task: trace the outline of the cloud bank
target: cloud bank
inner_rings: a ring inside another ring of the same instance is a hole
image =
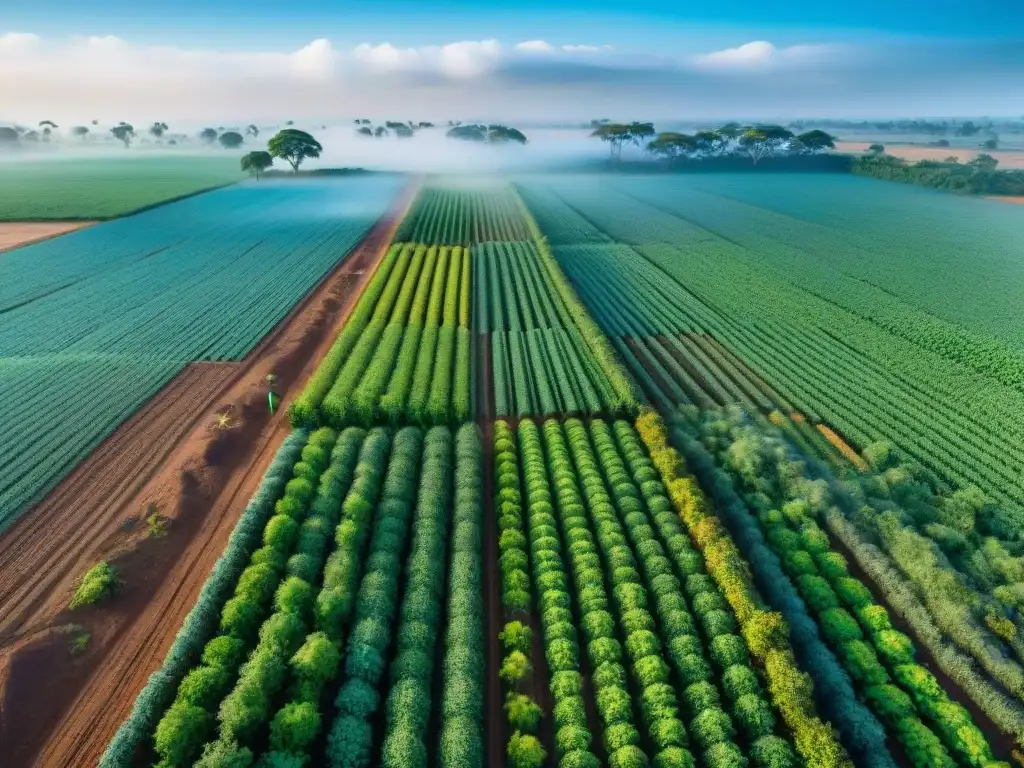
[[[668,119],[806,116],[1012,114],[1024,100],[1024,42],[834,44],[815,42],[785,47],[757,39],[726,48],[659,57],[621,51],[597,41],[554,43],[539,39],[508,43],[491,38],[400,48],[385,41],[341,49],[322,38],[290,51],[187,50],[170,46],[138,45],[112,35],[49,40],[27,32],[0,33],[0,121],[52,119],[65,122],[108,121],[150,122],[154,120],[235,122],[293,118],[329,121],[342,118],[495,119],[518,121],[588,120],[593,117]]]

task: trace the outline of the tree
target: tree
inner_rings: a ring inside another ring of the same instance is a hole
[[[72,135],[76,136],[84,141],[86,136],[89,132],[89,128],[85,126],[74,126],[71,130]]]
[[[268,151],[252,151],[243,156],[240,161],[241,171],[254,173],[257,181],[261,172],[271,167],[273,163],[273,158]]]
[[[217,139],[218,135],[217,130],[213,128],[205,128],[200,132],[199,137],[205,144],[212,144]]]
[[[973,121],[967,120],[959,126],[956,131],[956,135],[961,136],[973,136],[980,132],[981,127],[976,125]]]
[[[374,129],[373,134],[375,138],[381,138],[390,134],[386,127],[382,126],[378,126]]]
[[[155,137],[159,141],[164,134],[168,129],[168,124],[161,122],[154,122],[149,129],[149,133]]]
[[[116,126],[115,126],[109,130],[114,136],[116,138],[124,143],[125,148],[129,148],[131,142],[135,135],[134,127],[122,121]]]
[[[640,148],[643,141],[652,137],[656,134],[653,123],[643,123],[635,121],[629,124],[629,128],[627,141]]]
[[[813,154],[835,148],[835,137],[824,131],[818,130],[813,130],[796,136],[796,140],[802,144],[806,152]]]
[[[394,132],[397,137],[402,138],[410,138],[414,136],[414,131],[412,127],[406,123],[394,121],[386,121],[385,125],[390,131]]]
[[[19,133],[14,128],[6,127],[0,127],[0,148],[14,147],[19,144],[20,140]]]
[[[27,142],[34,143],[38,143],[40,139],[40,135],[37,131],[29,130],[23,134],[22,139]]]
[[[229,131],[220,135],[218,140],[222,147],[226,149],[235,149],[242,145],[243,141],[242,135],[233,131]]]
[[[869,146],[867,150],[868,153],[876,155],[880,155],[884,154],[885,150],[885,146],[879,143],[874,143]]]
[[[717,131],[699,131],[694,136],[696,150],[702,155],[716,156],[723,152],[728,143],[728,137]]]
[[[981,171],[994,171],[998,165],[998,160],[987,153],[982,153],[967,163]]]
[[[730,122],[720,127],[716,132],[727,139],[739,139],[745,131],[738,123]]]
[[[999,136],[994,134],[991,136],[982,143],[982,148],[988,150],[997,150],[999,145]]]
[[[944,162],[951,164],[959,164],[960,160],[957,156],[949,156],[945,158]]]
[[[283,129],[268,141],[268,150],[272,156],[286,160],[296,173],[304,160],[311,158],[318,158],[323,149],[321,145],[309,134],[303,131],[295,129]]]
[[[250,124],[246,129],[246,135],[250,135],[257,139],[260,131],[258,127],[254,124]]]
[[[53,129],[58,128],[58,125],[54,122],[50,120],[42,120],[38,125],[43,129],[42,131],[43,141],[49,141]]]
[[[669,161],[674,161],[689,156],[697,151],[697,140],[692,136],[686,134],[673,132],[663,132],[646,145],[646,150],[654,155]]]
[[[794,137],[793,133],[784,127],[776,125],[758,125],[746,129],[740,137],[739,142],[740,146],[745,149],[755,164],[765,157],[770,157],[780,152]]]
[[[460,124],[449,129],[446,134],[447,138],[493,144],[500,144],[513,143],[526,144],[528,140],[524,134],[517,129],[502,125],[494,124],[490,125],[474,124],[464,125]]]
[[[373,129],[367,126],[360,126],[357,130],[357,134],[362,135],[369,137],[373,137],[374,134]]]
[[[592,131],[591,136],[596,137],[609,144],[611,160],[615,160],[621,158],[621,151],[623,144],[630,140],[630,126],[618,123],[603,123]]]

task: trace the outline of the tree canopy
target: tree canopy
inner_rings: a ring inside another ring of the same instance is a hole
[[[218,133],[216,129],[212,128],[204,128],[199,135],[200,139],[209,144],[211,144],[218,138]]]
[[[218,140],[222,147],[226,149],[233,149],[242,145],[243,141],[242,135],[237,132],[231,131],[224,133],[219,136]]]
[[[662,132],[646,145],[647,151],[665,161],[696,160],[717,157],[747,155],[755,163],[766,157],[816,154],[834,148],[834,136],[820,130],[812,130],[797,136],[788,128],[771,124],[742,126],[736,123],[729,123],[714,130],[702,130],[692,135],[675,132]],[[649,124],[634,123],[600,125],[593,134],[613,144],[613,158],[623,143],[635,143],[634,136],[644,135]]]
[[[130,145],[131,141],[135,136],[135,132],[133,126],[125,122],[121,122],[116,126],[112,127],[110,131],[117,139],[123,142],[127,149]]]
[[[503,125],[461,124],[450,128],[446,134],[447,138],[491,144],[498,144],[513,143],[524,144],[528,143],[527,137],[517,129]]]
[[[320,143],[308,133],[297,129],[283,129],[270,139],[268,143],[269,153],[274,157],[282,159],[288,162],[296,173],[304,160],[312,158],[318,158],[323,149]]]
[[[240,161],[241,171],[253,173],[258,181],[261,172],[271,167],[273,163],[273,158],[269,152],[265,151],[253,151],[242,156]]]
[[[14,128],[6,127],[0,127],[0,146],[10,146],[18,144],[20,139],[18,132]]]

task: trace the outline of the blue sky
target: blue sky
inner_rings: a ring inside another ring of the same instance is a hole
[[[179,116],[290,113],[343,117],[351,114],[384,115],[401,108],[466,117],[579,119],[639,112],[658,118],[749,116],[1017,115],[1024,113],[1024,0],[782,0],[735,0],[699,4],[676,0],[645,0],[632,9],[607,1],[497,0],[158,0],[109,0],[83,5],[82,0],[0,0],[0,72],[0,107],[22,120],[40,111],[87,109],[112,118],[131,109],[160,109]]]

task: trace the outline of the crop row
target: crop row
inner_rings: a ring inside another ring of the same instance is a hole
[[[747,493],[756,487],[759,495],[747,497],[769,542],[818,620],[823,632],[884,722],[894,731],[915,764],[963,764],[975,766],[995,764],[987,741],[964,708],[953,702],[928,671],[914,662],[916,647],[909,637],[893,629],[887,610],[875,602],[870,591],[848,573],[844,557],[834,549],[828,535],[817,525],[818,518],[839,534],[844,543],[850,541],[850,526],[832,504],[844,503],[826,487],[810,490],[805,468],[789,459],[778,435],[757,429],[751,424],[719,419],[713,426],[708,422],[693,425],[707,445],[718,451],[724,468]],[[1021,706],[1005,701],[993,708],[996,690],[990,683],[983,696],[974,696],[984,712],[1019,741],[1022,734]],[[1019,667],[1007,661],[989,671],[1011,691],[1019,680]],[[876,512],[886,536],[894,536],[900,526],[890,507]],[[929,634],[912,613],[911,626],[926,639]],[[972,622],[968,617],[957,631],[959,638],[971,632]],[[955,680],[966,678],[959,664],[949,670]],[[918,559],[929,560],[927,547],[918,546]],[[879,583],[883,589],[893,586],[891,578]],[[932,579],[943,584],[943,575],[935,573]],[[853,538],[855,552],[863,546]],[[966,686],[977,694],[978,685]],[[933,734],[920,725],[923,719]],[[742,440],[742,450],[732,447]],[[889,473],[891,483],[899,477]]]
[[[340,335],[291,410],[293,424],[309,425],[321,421],[333,425],[388,423],[441,424],[468,420],[470,411],[470,374],[471,340],[469,326],[471,272],[469,251],[459,248],[406,244],[391,247],[358,302]]]
[[[349,428],[338,434],[328,428],[290,438],[254,500],[161,671],[153,679],[103,758],[104,768],[129,765],[145,751],[160,768],[260,764],[283,766],[326,760],[329,765],[368,765],[379,756],[385,766],[407,765],[408,756],[439,750],[446,765],[475,765],[483,758],[480,526],[482,510],[482,451],[476,426],[465,425],[454,440],[448,428],[399,430]],[[431,716],[433,664],[443,637],[442,704]],[[382,743],[374,736],[373,717],[384,700],[388,727]],[[450,513],[453,517],[451,558],[445,557]],[[441,735],[439,748],[427,727],[428,719]],[[406,584],[399,614],[399,583]]]
[[[427,185],[421,191],[398,231],[396,239],[436,244],[468,246],[490,241],[521,241],[529,239],[529,234],[521,218],[514,193],[509,187],[501,185],[471,189],[461,189]]]
[[[530,596],[529,567],[539,612],[553,704],[554,746],[562,765],[643,765],[652,756],[656,765],[693,765],[692,749],[697,751],[704,766],[797,765],[796,753],[776,720],[775,697],[765,691],[723,591],[703,570],[703,558],[691,545],[678,510],[634,429],[627,423],[594,421],[589,430],[576,420],[546,423],[542,431],[529,420],[519,424],[519,445],[527,503],[524,527],[513,486],[517,457],[506,426],[495,432],[503,482],[499,475],[502,569],[506,598],[522,605]],[[818,743],[805,746],[819,758],[838,748],[826,730],[805,715]],[[784,627],[770,630],[777,638],[760,642],[785,654]],[[595,695],[596,721],[582,696],[588,685]],[[593,741],[594,728],[601,728],[601,746]],[[781,669],[770,682],[779,683],[786,672]],[[523,753],[510,741],[510,755]],[[816,765],[843,764],[826,759]],[[751,626],[764,626],[760,617]]]

